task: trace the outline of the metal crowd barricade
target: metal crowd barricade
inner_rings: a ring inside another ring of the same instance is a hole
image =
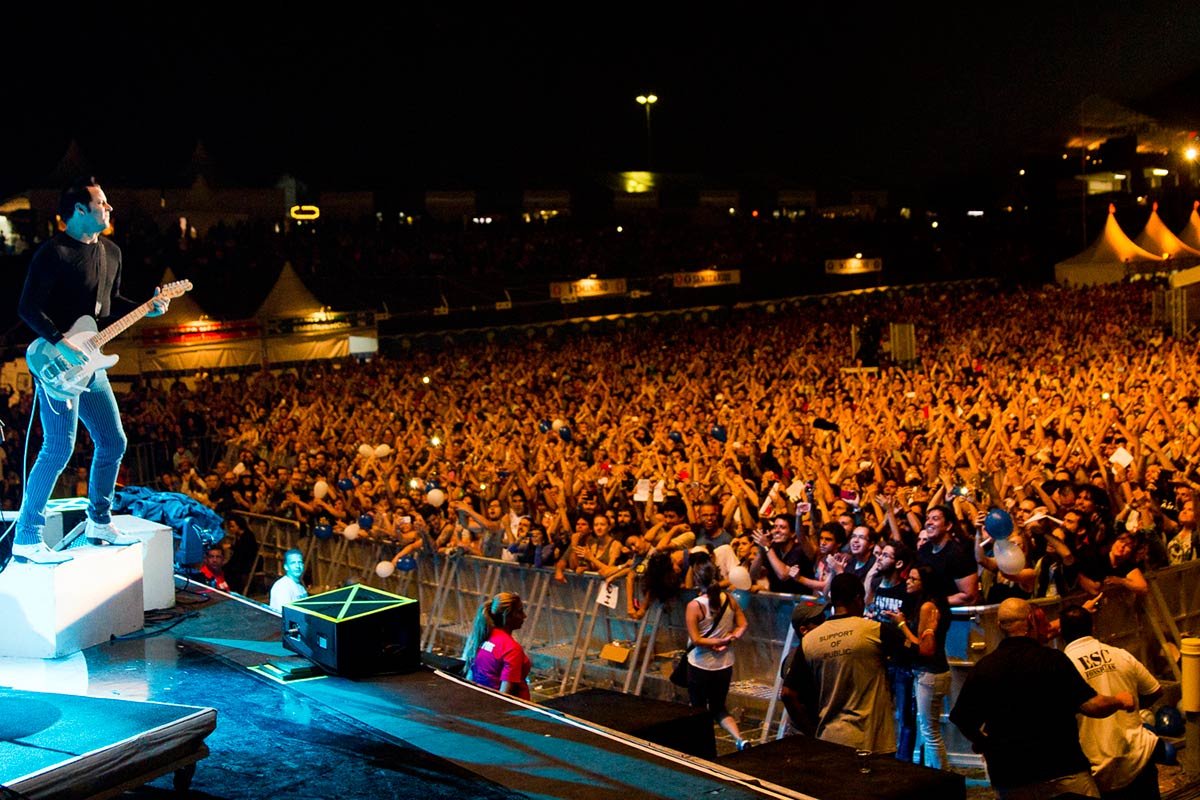
[[[1176,657],[1183,638],[1200,634],[1200,561],[1193,561],[1155,571],[1146,576],[1150,590],[1148,609],[1148,621],[1161,651],[1169,651],[1168,644],[1176,648],[1166,660],[1176,681],[1180,681],[1180,666]]]
[[[783,666],[796,641],[790,620],[796,603],[806,598],[802,596],[761,592],[733,591],[747,618],[747,633],[737,647],[733,678],[730,688],[730,698],[760,712],[763,723],[758,735],[759,741],[767,741],[773,728],[782,727],[784,717],[778,700],[783,680]],[[665,612],[666,621],[656,626],[660,643],[664,637],[671,647],[679,648],[687,639],[685,609],[688,592]],[[747,728],[742,732],[749,736],[753,735]]]
[[[600,575],[567,573],[562,581],[554,580],[553,570],[470,556],[438,556],[417,559],[430,567],[422,574],[420,598],[425,610],[421,647],[427,651],[458,647],[468,634],[478,606],[499,591],[518,591],[526,601],[527,622],[521,633],[525,648],[540,666],[552,665],[557,675],[557,693],[576,692],[586,680],[607,681],[629,693],[643,694],[651,684],[656,695],[676,696],[661,667],[682,648],[687,638],[684,611],[689,591],[667,607],[655,604],[641,620],[631,620],[625,612],[624,581],[617,582],[618,594],[615,609],[598,602],[604,582]],[[735,593],[748,618],[749,632],[739,645],[731,695],[766,708],[766,719],[773,718],[782,678],[781,666],[795,639],[789,621],[796,599],[791,595]],[[598,653],[609,642],[622,644],[629,653],[621,664],[606,661]],[[771,725],[764,725],[764,738]]]
[[[1178,682],[1179,666],[1175,657],[1166,655],[1168,642],[1178,646],[1181,636],[1200,622],[1200,607],[1195,580],[1200,561],[1157,571],[1147,575],[1151,594],[1143,601],[1128,595],[1115,594],[1104,602],[1094,618],[1094,635],[1100,640],[1128,651],[1159,676],[1170,674]],[[964,681],[975,663],[995,649],[1003,637],[997,618],[998,605],[953,607],[951,626],[946,639],[947,659],[951,668],[951,690],[943,706],[942,728],[950,764],[957,766],[983,766],[982,758],[973,751],[971,743],[947,719]],[[1066,598],[1043,598],[1032,601],[1051,620],[1057,619],[1065,605],[1080,603],[1084,597],[1073,596]]]
[[[247,512],[234,512],[258,542],[258,552],[244,591],[251,585],[256,577],[262,577],[268,587],[277,578],[282,575],[283,556],[287,550],[300,545],[300,524],[295,520]]]
[[[284,551],[300,546],[313,570],[314,582],[334,585],[353,580],[420,600],[422,614],[421,649],[453,651],[465,641],[479,606],[499,591],[516,591],[524,598],[528,615],[521,639],[540,670],[551,666],[555,672],[559,694],[578,690],[585,680],[610,683],[636,695],[677,696],[662,669],[687,641],[684,613],[688,592],[666,607],[656,603],[640,621],[625,615],[625,581],[617,581],[621,595],[614,609],[596,603],[603,581],[597,574],[565,574],[565,581],[555,581],[553,570],[480,557],[417,553],[417,569],[380,579],[374,565],[388,557],[389,543],[371,540],[347,541],[340,537],[322,542],[304,535],[294,520],[242,512],[241,516],[260,543],[254,573],[272,579],[279,574]],[[1143,600],[1114,596],[1105,602],[1096,618],[1096,637],[1130,651],[1158,675],[1178,679],[1177,649],[1183,637],[1200,631],[1200,560],[1147,574],[1151,593]],[[764,712],[760,741],[782,728],[785,717],[777,703],[782,681],[781,667],[795,643],[790,617],[798,596],[740,592],[736,594],[749,622],[748,634],[739,645],[730,696]],[[947,718],[969,669],[1001,641],[996,604],[954,608],[946,645],[952,676],[951,691],[944,706],[942,725],[951,765],[978,766],[983,762]],[[628,657],[620,665],[598,658],[602,644],[617,641],[628,648]],[[1050,619],[1056,619],[1065,602],[1078,602],[1079,598],[1034,600]]]

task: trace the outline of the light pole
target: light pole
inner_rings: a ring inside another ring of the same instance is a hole
[[[657,96],[653,94],[639,95],[635,100],[644,107],[646,120],[647,152],[647,170],[652,170],[652,138],[651,115],[652,107],[658,100]]]

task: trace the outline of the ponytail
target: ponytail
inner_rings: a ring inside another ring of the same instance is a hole
[[[713,562],[703,563],[696,568],[694,575],[695,582],[706,592],[709,603],[710,613],[714,613],[720,606],[722,591],[720,585],[720,570]]]
[[[510,592],[502,592],[481,605],[475,617],[471,631],[465,642],[462,657],[465,663],[464,670],[466,677],[470,678],[474,662],[479,649],[489,638],[496,627],[503,624],[514,605],[520,601],[520,595]]]

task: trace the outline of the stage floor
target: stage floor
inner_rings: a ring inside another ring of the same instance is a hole
[[[572,723],[555,712],[533,710],[427,670],[407,675],[354,680],[333,677],[281,685],[246,668],[293,655],[279,645],[280,618],[245,603],[210,593],[206,601],[186,592],[180,593],[174,617],[146,630],[144,636],[114,641],[56,661],[0,659],[0,684],[20,689],[211,707],[217,709],[217,728],[206,740],[211,755],[198,764],[192,786],[194,797],[245,798],[606,798],[763,797],[771,794],[638,747]],[[129,795],[135,797],[168,796],[172,782],[168,775]]]
[[[215,708],[218,726],[205,740],[211,755],[197,765],[191,798],[423,798],[671,798],[803,797],[728,771],[739,767],[772,777],[773,772],[752,767],[755,755],[767,756],[773,744],[734,758],[721,758],[716,773],[694,758],[677,758],[577,724],[550,708],[532,709],[426,669],[413,674],[353,680],[331,677],[282,685],[249,670],[268,661],[297,659],[280,645],[280,618],[260,606],[213,593],[179,592],[172,612],[150,612],[146,631],[57,660],[0,658],[0,688]],[[174,797],[170,774],[124,796],[134,798]],[[967,798],[991,796],[984,783],[969,781]],[[120,734],[126,719],[99,720],[95,725],[112,725],[109,734]],[[1174,780],[1164,781],[1164,791],[1186,785],[1174,767]],[[32,771],[40,765],[30,761],[9,774]]]

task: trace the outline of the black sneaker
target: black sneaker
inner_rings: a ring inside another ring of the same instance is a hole
[[[753,744],[749,741],[744,739],[738,739],[736,743],[736,748],[738,752],[742,752],[750,748]]]

